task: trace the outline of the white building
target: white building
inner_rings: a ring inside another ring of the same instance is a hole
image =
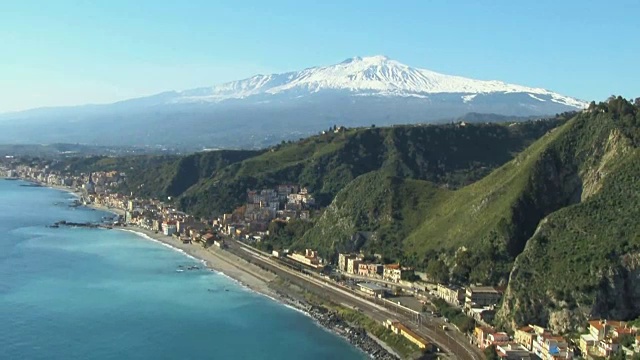
[[[162,225],[162,231],[164,235],[168,236],[172,236],[173,234],[177,232],[177,227],[175,223],[176,222],[163,222]]]

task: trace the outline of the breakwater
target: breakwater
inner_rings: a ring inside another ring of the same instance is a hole
[[[373,359],[382,360],[396,360],[399,358],[385,349],[375,340],[368,335],[365,329],[353,326],[340,317],[338,313],[321,306],[313,305],[303,301],[296,299],[282,292],[278,292],[280,301],[307,314],[311,317],[320,325],[326,329],[335,333],[347,340],[351,344],[367,354]]]

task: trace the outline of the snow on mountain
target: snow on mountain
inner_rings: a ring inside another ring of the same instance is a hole
[[[483,121],[542,117],[586,107],[585,102],[540,88],[533,88],[496,81],[485,81],[441,74],[427,70],[413,68],[382,56],[352,58],[335,65],[309,68],[301,71],[257,76],[215,86],[182,91],[171,91],[145,97],[130,99],[111,104],[36,109],[0,115],[0,122],[7,124],[0,133],[0,143],[25,143],[82,142],[107,145],[187,144],[198,147],[261,147],[315,133],[335,124],[351,127],[376,125],[382,126],[452,121],[469,113],[482,114]]]
[[[231,99],[244,99],[259,95],[265,96],[274,95],[297,97],[328,91],[344,91],[357,95],[394,96],[428,98],[430,94],[461,94],[461,102],[470,103],[477,94],[514,93],[528,94],[531,98],[544,102],[548,100],[559,104],[577,108],[586,108],[586,102],[539,88],[533,88],[496,81],[475,80],[458,76],[447,75],[427,70],[414,68],[383,56],[372,56],[370,57],[355,57],[334,65],[310,68],[297,72],[267,75],[257,75],[244,80],[230,82],[215,86],[176,92],[170,103],[220,102]]]

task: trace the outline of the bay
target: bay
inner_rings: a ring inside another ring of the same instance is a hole
[[[49,228],[45,226],[60,220],[78,222],[99,221],[106,213],[85,208],[74,208],[67,206],[74,199],[71,194],[53,189],[21,186],[22,182],[0,180],[0,333],[0,358],[7,359],[320,359],[366,359],[366,355],[354,348],[343,339],[323,329],[307,316],[243,287],[222,274],[203,269],[191,271],[175,272],[179,266],[199,265],[198,261],[166,247],[125,231],[76,228]]]

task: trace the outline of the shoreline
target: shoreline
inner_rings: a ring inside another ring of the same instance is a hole
[[[354,328],[335,314],[327,313],[326,308],[317,306],[300,299],[296,295],[290,294],[286,288],[273,289],[270,285],[278,276],[261,268],[234,254],[214,246],[205,248],[198,244],[185,244],[181,241],[172,237],[136,226],[127,226],[125,227],[115,227],[111,229],[131,233],[144,240],[158,243],[202,263],[206,268],[231,280],[251,292],[268,298],[283,306],[300,313],[312,319],[317,326],[339,337],[370,358],[377,359],[397,359],[396,354],[388,351],[361,329]],[[82,205],[81,207],[97,210],[124,217],[125,210],[91,203]],[[83,196],[81,191],[63,186],[52,185],[26,179],[21,180],[37,184],[54,190],[63,191],[78,197]]]
[[[210,270],[226,277],[252,292],[265,297],[291,310],[298,312],[311,319],[321,328],[341,338],[370,358],[377,359],[397,359],[396,354],[390,352],[385,348],[381,346],[365,332],[361,333],[345,331],[341,328],[350,326],[334,316],[328,316],[322,308],[303,302],[298,299],[283,292],[275,290],[269,286],[278,276],[244,260],[231,253],[215,247],[204,248],[200,245],[190,244],[185,244],[171,237],[135,226],[114,229],[134,234],[147,241],[153,241],[179,252],[186,256],[201,262]],[[99,205],[89,204],[88,207],[117,214],[114,210],[123,210],[107,208]]]
[[[116,230],[132,233],[146,240],[155,242],[179,252],[186,256],[201,262],[210,270],[228,278],[249,291],[265,297],[291,310],[298,312],[314,321],[317,326],[339,337],[370,358],[377,359],[398,359],[396,355],[380,345],[366,333],[357,333],[343,330],[349,325],[334,316],[328,315],[319,307],[303,302],[287,294],[273,289],[269,285],[273,280],[278,279],[277,275],[268,272],[230,253],[218,248],[204,248],[199,245],[185,244],[170,237],[137,227],[131,228],[117,228]],[[241,265],[254,268],[250,269],[238,266]],[[369,339],[372,343],[367,344],[365,338]]]

